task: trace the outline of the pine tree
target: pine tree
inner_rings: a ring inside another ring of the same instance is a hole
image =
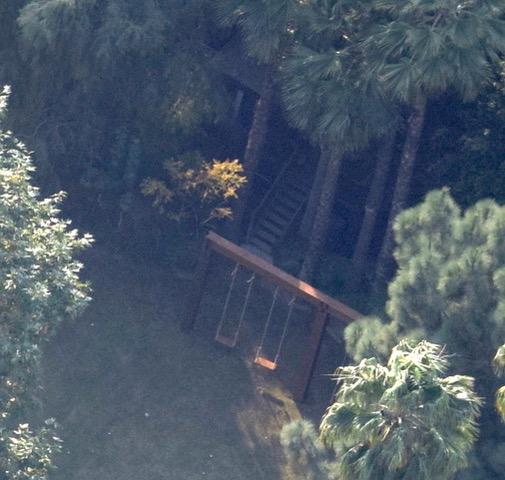
[[[505,212],[505,208],[490,200],[482,200],[463,213],[446,190],[430,192],[420,205],[405,211],[397,217],[394,228],[396,244],[395,257],[398,264],[397,274],[389,286],[389,300],[385,306],[389,320],[365,319],[350,325],[345,332],[348,351],[355,360],[371,355],[387,358],[391,347],[402,338],[425,339],[446,345],[447,352],[455,355],[452,362],[457,370],[477,378],[479,393],[492,405],[496,384],[490,364],[496,350],[505,341]],[[483,416],[483,439],[499,444],[493,435],[499,435],[493,411],[487,408]]]
[[[415,333],[420,336],[446,344],[450,352],[465,354],[458,361],[467,372],[476,375],[482,367],[486,373],[490,371],[482,362],[483,357],[491,359],[505,334],[505,245],[500,239],[505,233],[505,209],[491,200],[484,200],[462,213],[446,189],[429,193],[420,205],[405,211],[398,217],[394,228],[396,243],[395,258],[399,266],[397,274],[389,286],[389,299],[386,309],[396,333],[399,337]],[[348,339],[356,327],[352,325],[348,329]],[[351,344],[351,351],[355,351],[355,346]]]

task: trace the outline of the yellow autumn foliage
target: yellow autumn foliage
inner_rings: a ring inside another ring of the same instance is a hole
[[[173,221],[181,222],[188,219],[195,223],[197,228],[214,220],[232,218],[231,200],[238,198],[238,192],[247,180],[243,173],[243,167],[237,159],[202,161],[200,157],[196,156],[187,161],[172,159],[165,161],[164,167],[168,177],[167,181],[151,178],[145,179],[141,186],[143,194],[153,198],[153,205]],[[192,163],[196,163],[196,165],[187,166]]]

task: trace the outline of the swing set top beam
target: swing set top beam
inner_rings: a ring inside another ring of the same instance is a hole
[[[227,240],[214,232],[209,232],[206,238],[209,248],[235,261],[256,273],[271,280],[281,287],[302,298],[317,307],[321,307],[326,308],[328,313],[344,323],[349,323],[362,317],[363,315],[339,301],[327,295],[305,282],[287,273],[271,264],[260,257],[237,245]]]

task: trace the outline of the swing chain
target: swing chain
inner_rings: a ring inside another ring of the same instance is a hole
[[[279,342],[276,354],[274,359],[274,363],[277,364],[280,357],[283,345],[286,338],[288,329],[290,322],[293,310],[296,300],[296,295],[293,295],[291,299],[288,304],[289,307],[287,317],[284,326],[280,341]]]
[[[220,321],[217,328],[216,337],[218,336],[224,324],[225,319],[227,314],[232,293],[240,264],[237,262],[235,266],[230,275],[231,279],[229,287],[225,301]]]
[[[256,352],[256,358],[261,357],[264,343],[268,332],[272,317],[275,305],[276,304],[279,290],[279,286],[277,286],[274,291],[272,302],[270,308],[265,326],[260,341],[259,345]]]
[[[236,331],[235,331],[233,343],[236,344],[238,340],[239,334],[244,320],[252,289],[256,276],[255,272],[246,282],[248,285],[246,296],[244,301]]]

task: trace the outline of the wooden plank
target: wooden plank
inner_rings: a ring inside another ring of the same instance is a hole
[[[233,348],[236,346],[236,342],[234,338],[228,337],[221,335],[216,335],[215,337],[215,341],[229,348]]]
[[[263,356],[259,356],[255,358],[254,363],[267,369],[272,371],[277,369],[277,364]]]
[[[294,395],[295,400],[300,402],[304,400],[313,375],[313,372],[319,352],[323,334],[328,320],[328,310],[324,305],[320,304],[319,308],[316,311],[314,319],[311,324],[311,329],[307,344],[307,348],[304,351],[300,369],[297,381],[292,390]]]
[[[322,303],[327,306],[328,313],[343,322],[349,323],[364,316],[363,315],[339,301],[327,295],[305,282],[289,274],[249,251],[225,239],[214,232],[210,232],[206,237],[209,243],[209,247],[229,258],[243,265],[256,273],[265,277],[273,281],[278,285],[288,291],[299,296],[312,304],[317,306]]]

